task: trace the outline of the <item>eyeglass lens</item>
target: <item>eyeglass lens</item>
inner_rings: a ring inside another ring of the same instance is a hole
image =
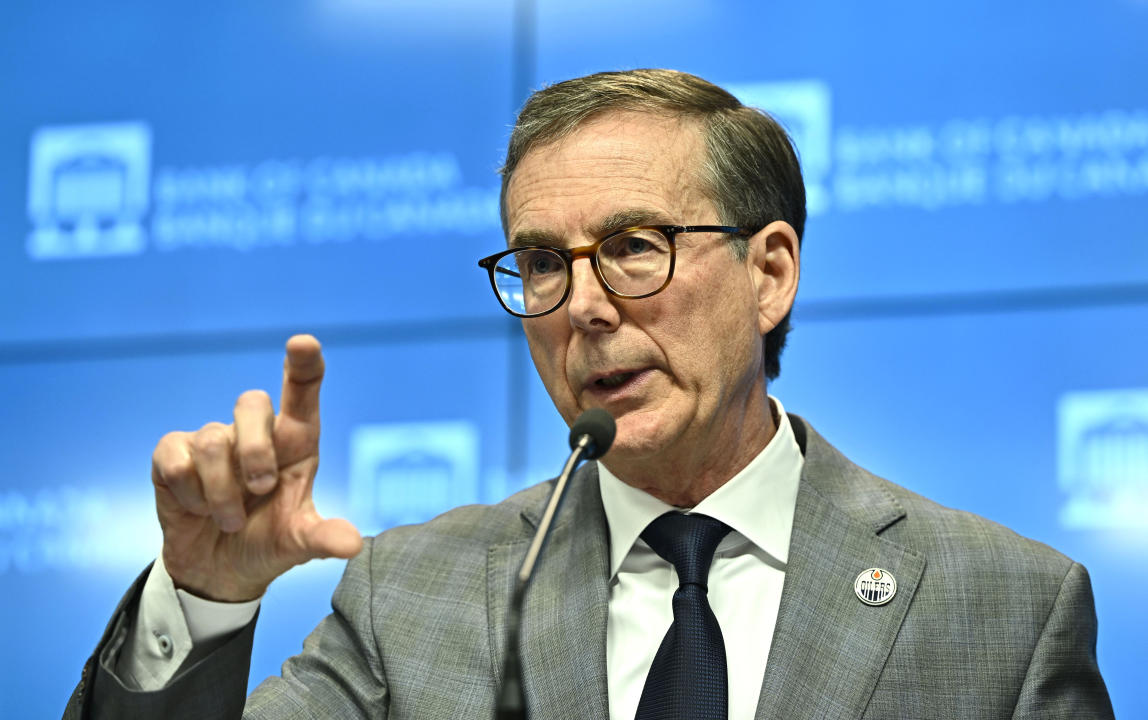
[[[621,296],[637,297],[656,291],[664,284],[670,272],[672,253],[671,243],[662,233],[647,228],[608,237],[597,249],[597,266],[600,277],[610,291]],[[557,306],[566,294],[569,275],[566,258],[557,251],[545,248],[524,248],[499,259],[494,274],[499,294],[505,304],[514,312],[530,315],[547,312]]]

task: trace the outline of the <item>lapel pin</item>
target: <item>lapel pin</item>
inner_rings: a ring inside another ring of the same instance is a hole
[[[864,603],[871,606],[883,605],[891,601],[896,593],[897,586],[894,576],[885,570],[878,568],[870,568],[860,573],[853,584],[856,596]]]

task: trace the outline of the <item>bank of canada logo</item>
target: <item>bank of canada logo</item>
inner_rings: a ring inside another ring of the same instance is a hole
[[[44,127],[35,132],[31,140],[28,194],[28,213],[32,226],[26,245],[28,255],[37,260],[135,254],[143,251],[147,241],[142,221],[148,208],[150,177],[151,132],[142,122],[72,126]]]
[[[806,188],[807,211],[812,216],[829,210],[830,200],[828,184],[832,153],[831,95],[828,84],[817,80],[798,81],[766,82],[727,85],[726,89],[737,97],[744,104],[764,110],[780,122],[790,134],[799,152]]]
[[[1075,529],[1148,527],[1148,389],[1068,393],[1061,398],[1059,408],[1058,467],[1059,483],[1067,498],[1060,515],[1062,526]]]
[[[351,436],[350,501],[352,513],[362,533],[373,534],[395,525],[424,521],[454,506],[477,502],[480,498],[478,471],[479,434],[475,426],[468,422],[429,422],[422,423],[373,424],[356,427]]]

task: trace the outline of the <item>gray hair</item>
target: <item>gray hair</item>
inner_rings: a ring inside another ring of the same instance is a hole
[[[502,178],[500,210],[504,232],[508,231],[506,197],[508,185],[519,162],[532,148],[552,143],[572,134],[584,121],[608,111],[637,111],[700,121],[707,155],[699,171],[701,190],[715,206],[722,223],[756,231],[776,220],[788,221],[801,241],[806,215],[804,186],[797,154],[786,131],[768,114],[744,105],[727,91],[696,76],[672,70],[640,69],[627,71],[599,73],[554,84],[535,92],[527,101],[517,119],[508,146],[506,160],[500,171]],[[790,326],[789,314],[763,338],[765,377],[775,379],[780,372],[780,357]],[[744,260],[749,247],[744,238],[734,238],[732,247],[738,260]]]

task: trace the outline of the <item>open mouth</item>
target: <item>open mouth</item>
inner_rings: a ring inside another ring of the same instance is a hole
[[[632,378],[637,372],[624,372],[595,380],[594,385],[599,388],[610,389],[617,388]]]

